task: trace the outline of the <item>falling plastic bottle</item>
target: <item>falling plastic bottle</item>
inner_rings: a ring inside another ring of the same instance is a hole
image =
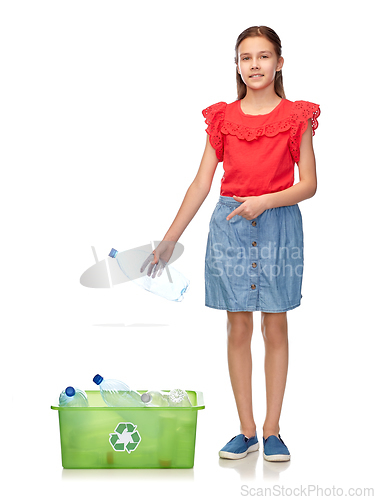
[[[124,382],[113,379],[106,379],[105,381],[101,375],[97,374],[92,380],[99,386],[101,395],[106,404],[111,407],[143,407],[145,406],[141,398],[141,395],[136,391],[131,390]]]
[[[88,399],[85,391],[69,386],[63,391],[61,393],[59,397],[59,406],[70,407],[85,407],[89,406]]]
[[[149,253],[139,250],[134,250],[134,252],[125,251],[120,253],[116,250],[112,248],[109,256],[116,259],[121,270],[127,278],[148,291],[169,300],[179,302],[183,300],[183,295],[189,289],[190,281],[186,278],[178,271],[170,265],[166,265],[164,271],[159,275],[153,278],[147,274],[148,268],[146,267],[142,273],[140,270],[142,265],[148,257]]]
[[[169,406],[169,394],[165,392],[161,391],[146,391],[148,392],[142,394],[141,398],[143,402],[144,402],[146,406],[151,407],[157,406],[158,407],[164,407]]]

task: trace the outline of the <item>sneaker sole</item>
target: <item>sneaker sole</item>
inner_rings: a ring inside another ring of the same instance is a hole
[[[233,459],[240,459],[246,457],[248,453],[256,451],[259,449],[259,442],[249,447],[247,451],[242,453],[235,453],[223,451],[219,451],[219,454],[220,458]]]
[[[266,455],[263,451],[263,456],[266,461],[277,462],[289,461],[290,459],[290,455],[285,455],[281,454],[275,455]]]

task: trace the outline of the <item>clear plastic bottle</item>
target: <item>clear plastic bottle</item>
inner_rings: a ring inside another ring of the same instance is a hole
[[[70,407],[85,407],[89,406],[88,399],[85,391],[69,386],[63,391],[61,393],[59,397],[59,406]]]
[[[153,277],[147,275],[148,269],[147,265],[143,272],[139,271],[149,255],[149,253],[134,248],[134,251],[125,251],[120,253],[116,250],[112,248],[109,256],[116,259],[121,270],[129,280],[142,287],[146,290],[162,297],[168,300],[179,302],[183,300],[183,295],[189,289],[190,281],[186,278],[178,271],[170,265],[166,265],[160,276]]]
[[[141,398],[143,402],[144,402],[146,406],[151,407],[155,406],[162,407],[169,406],[169,394],[165,392],[161,391],[146,391],[148,392],[142,394]]]
[[[162,406],[183,407],[187,407],[192,406],[190,399],[186,391],[179,389],[175,389],[169,392],[157,391],[148,391],[141,396],[142,401],[144,402],[146,406]]]
[[[101,375],[97,374],[92,380],[99,386],[101,395],[104,401],[108,406],[115,407],[144,407],[145,405],[141,399],[141,395],[136,391],[130,389],[124,382],[113,379],[106,379],[105,381]]]
[[[188,395],[187,392],[181,389],[175,389],[169,392],[169,405],[175,407],[187,407],[192,406],[192,404]]]

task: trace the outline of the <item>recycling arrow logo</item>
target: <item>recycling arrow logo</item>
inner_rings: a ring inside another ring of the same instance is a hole
[[[124,423],[125,422],[120,422],[115,429],[114,433],[110,433],[109,441],[112,447],[116,451],[124,451],[126,450],[129,454],[137,448],[141,440],[141,437],[138,431],[136,430],[137,426],[130,422]]]

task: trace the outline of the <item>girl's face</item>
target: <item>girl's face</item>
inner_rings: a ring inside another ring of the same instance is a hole
[[[284,60],[281,56],[278,61],[272,43],[264,37],[257,36],[255,37],[248,37],[241,42],[238,48],[238,60],[237,69],[243,81],[249,89],[257,90],[265,88],[273,83],[275,77],[276,71],[282,68]],[[254,75],[262,75],[260,76],[252,76]]]

